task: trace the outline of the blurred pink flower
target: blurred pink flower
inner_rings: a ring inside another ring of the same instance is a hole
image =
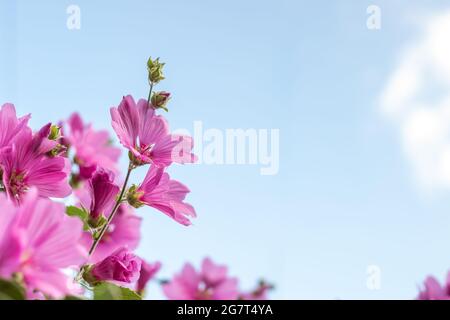
[[[129,206],[123,203],[119,208],[116,215],[112,221],[105,234],[100,241],[96,249],[90,258],[90,261],[95,263],[104,259],[120,247],[126,247],[131,250],[136,249],[140,241],[140,236],[141,218],[137,216]],[[85,232],[82,239],[82,243],[86,249],[90,248],[93,242],[92,236],[89,232]]]
[[[141,259],[136,256],[125,248],[120,248],[112,254],[92,267],[91,272],[96,281],[108,281],[127,284],[128,283],[132,283],[138,280],[141,268]]]
[[[173,300],[234,300],[238,298],[238,280],[235,278],[229,278],[227,275],[227,267],[214,264],[209,258],[203,260],[201,271],[197,272],[191,264],[186,264],[180,274],[176,275],[171,281],[163,286],[164,293],[168,299]]]
[[[0,165],[3,172],[3,184],[9,197],[19,202],[23,195],[32,187],[37,187],[39,197],[48,197],[63,198],[71,194],[71,189],[68,183],[69,168],[70,166],[68,159],[58,156],[54,157],[50,157],[46,155],[54,146],[54,142],[47,139],[46,134],[50,127],[48,125],[43,127],[40,131],[33,135],[30,128],[23,129],[17,136],[11,146],[5,147],[0,154]]]
[[[95,171],[97,167],[104,168],[109,170],[116,174],[118,173],[118,161],[121,154],[121,150],[111,144],[109,132],[105,130],[95,131],[91,124],[84,124],[82,119],[78,113],[71,114],[71,116],[63,126],[64,143],[75,149],[75,159],[80,168],[80,177],[83,179],[88,179]]]
[[[187,226],[191,224],[191,222],[188,217],[196,217],[195,209],[189,204],[184,202],[185,197],[190,191],[186,186],[179,182],[174,180],[170,180],[170,176],[166,173],[164,173],[164,169],[153,166],[151,166],[143,182],[135,191],[131,198],[131,204],[136,199],[138,205],[144,204],[152,207],[164,213],[179,223]]]
[[[422,288],[417,298],[419,300],[450,300],[450,271],[447,276],[446,282],[443,287],[434,277],[430,276],[425,280],[423,290]]]
[[[38,199],[37,189],[32,189],[28,193],[20,207],[14,207],[12,203],[8,201],[4,195],[0,194],[0,277],[8,279],[15,275],[23,278],[29,297],[34,297],[37,292],[56,298],[60,298],[67,294],[78,292],[77,288],[70,277],[66,276],[61,269],[79,265],[86,259],[86,250],[78,244],[82,233],[82,223],[77,219],[68,217],[65,213],[64,205],[45,199]]]
[[[146,262],[147,261],[142,260],[142,262],[140,276],[137,282],[136,291],[141,294],[143,294],[148,282],[153,279],[156,274],[160,269],[161,268],[161,264],[160,262],[156,262],[151,264]]]
[[[0,149],[11,144],[16,136],[26,127],[29,120],[31,116],[27,115],[18,119],[17,120],[16,112],[15,108],[13,104],[7,103],[1,106],[0,113]]]
[[[172,162],[183,163],[192,163],[196,161],[196,156],[191,153],[193,146],[193,139],[187,136],[170,134],[167,121],[161,116],[156,116],[153,108],[149,106],[147,101],[142,99],[136,104],[132,96],[129,95],[124,97],[119,106],[111,108],[112,125],[123,146],[130,150],[136,164],[148,164],[153,163],[158,166],[169,166]]]

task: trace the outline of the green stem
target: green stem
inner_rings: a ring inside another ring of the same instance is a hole
[[[149,108],[151,104],[151,96],[153,88],[154,83],[152,82],[150,82],[150,88],[148,98],[148,104]]]
[[[102,228],[99,235],[96,237],[89,251],[89,256],[91,256],[94,252],[98,245],[100,241],[106,232],[110,224],[117,212],[119,207],[123,200],[123,199],[132,170],[134,169],[134,166],[130,163],[129,165],[127,174],[123,185],[119,196],[112,210],[110,215],[107,220],[105,224]]]

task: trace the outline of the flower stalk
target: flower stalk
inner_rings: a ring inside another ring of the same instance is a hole
[[[111,212],[106,222],[103,226],[98,235],[94,239],[94,241],[89,251],[89,256],[91,256],[94,252],[102,238],[108,229],[108,228],[115,216],[121,203],[123,202],[125,194],[131,173],[135,166],[130,162],[126,176],[125,180],[121,189],[121,191]]]

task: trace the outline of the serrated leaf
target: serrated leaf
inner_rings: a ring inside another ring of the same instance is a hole
[[[25,290],[18,284],[12,281],[4,280],[5,279],[0,279],[0,300],[25,300]]]
[[[94,287],[94,300],[142,300],[142,297],[134,291],[130,289],[122,287],[109,283],[104,282]]]

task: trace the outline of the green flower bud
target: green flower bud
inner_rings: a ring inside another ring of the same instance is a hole
[[[132,185],[129,189],[127,193],[127,201],[129,204],[131,206],[135,208],[139,208],[145,205],[144,204],[139,200],[143,193],[137,191],[138,187],[136,185]]]
[[[148,78],[150,83],[156,84],[165,79],[162,70],[165,64],[166,63],[161,63],[158,58],[154,60],[151,59],[151,56],[148,60],[147,64],[148,74],[149,72]]]
[[[161,92],[154,92],[151,98],[151,103],[154,109],[164,109],[167,113],[168,111],[168,110],[166,106],[168,102],[171,98],[171,94],[167,92],[163,91],[159,91]]]

